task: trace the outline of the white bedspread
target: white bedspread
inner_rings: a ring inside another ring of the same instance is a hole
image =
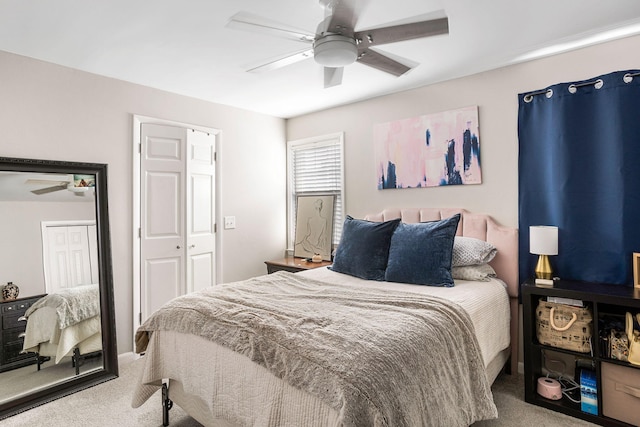
[[[510,345],[510,306],[505,284],[501,280],[494,278],[487,282],[480,282],[460,280],[455,280],[455,286],[449,288],[386,282],[368,281],[344,274],[334,272],[326,268],[319,268],[297,273],[305,276],[333,284],[342,284],[347,286],[351,283],[392,290],[432,295],[447,299],[462,306],[469,315],[475,328],[476,334],[481,350],[485,366],[500,352]]]

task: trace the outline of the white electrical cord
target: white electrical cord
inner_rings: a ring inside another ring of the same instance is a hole
[[[579,403],[582,401],[579,399],[575,399],[570,396],[569,392],[573,391],[580,388],[580,384],[579,384],[571,378],[564,375],[567,367],[565,361],[561,360],[547,358],[546,352],[543,352],[543,356],[545,361],[544,365],[548,372],[547,378],[553,378],[557,380],[560,384],[562,393],[566,398],[575,403]],[[554,363],[562,365],[562,371],[552,371],[547,365],[547,361],[550,364]]]

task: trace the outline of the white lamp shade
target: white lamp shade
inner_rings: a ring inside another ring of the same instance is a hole
[[[530,253],[541,255],[558,255],[558,227],[552,226],[530,226]]]

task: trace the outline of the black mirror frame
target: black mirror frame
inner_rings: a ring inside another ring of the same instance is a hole
[[[0,420],[51,401],[118,377],[118,360],[116,334],[112,266],[108,209],[107,164],[0,157],[0,171],[12,171],[42,173],[58,173],[95,175],[96,226],[97,230],[99,269],[99,285],[103,354],[103,369],[66,380],[52,386],[12,400],[0,405]]]

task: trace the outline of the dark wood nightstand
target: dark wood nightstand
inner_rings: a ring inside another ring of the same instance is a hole
[[[266,261],[268,275],[280,270],[292,272],[293,273],[316,268],[329,266],[333,263],[329,261],[315,262],[308,262],[305,258],[291,257],[286,257],[281,259]]]

